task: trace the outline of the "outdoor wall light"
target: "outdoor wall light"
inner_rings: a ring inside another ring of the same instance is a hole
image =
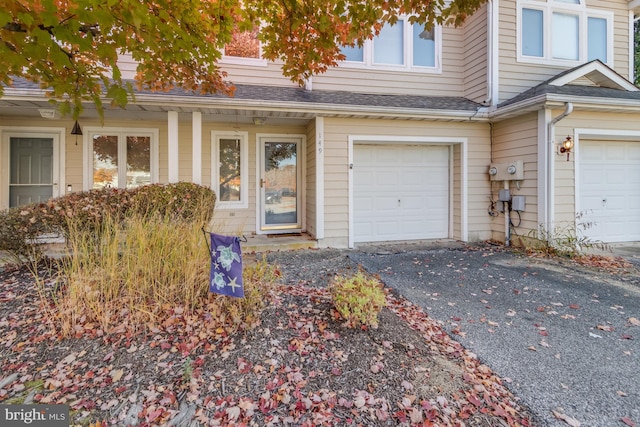
[[[261,126],[265,124],[266,122],[266,118],[262,117],[253,117],[253,121],[254,125],[259,126]]]
[[[566,153],[567,155],[567,161],[569,161],[569,157],[571,152],[571,150],[574,144],[572,139],[571,136],[567,136],[565,140],[561,143],[559,150],[562,154]]]
[[[76,120],[72,129],[70,133],[72,134],[70,135],[76,135],[76,138],[75,145],[79,145],[77,143],[77,136],[79,135],[83,135],[81,128],[77,120]]]

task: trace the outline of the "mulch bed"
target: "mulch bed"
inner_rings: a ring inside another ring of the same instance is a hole
[[[534,426],[528,412],[489,369],[448,336],[438,324],[417,307],[390,292],[377,329],[348,329],[337,316],[325,287],[314,284],[281,282],[258,324],[251,330],[230,334],[222,328],[208,327],[206,315],[197,317],[184,313],[178,307],[160,326],[136,335],[116,326],[107,331],[89,323],[78,329],[74,339],[60,339],[49,325],[29,271],[6,265],[0,275],[0,404],[45,403],[69,405],[74,425],[151,425],[300,426],[393,426],[397,425],[444,426]]]

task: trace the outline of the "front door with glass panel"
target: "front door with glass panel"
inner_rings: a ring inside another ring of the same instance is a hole
[[[262,231],[269,232],[298,231],[301,227],[300,202],[301,198],[300,183],[300,161],[301,139],[288,137],[262,137],[260,141],[260,172],[261,222],[260,227]]]
[[[53,197],[54,191],[56,171],[54,155],[54,139],[50,137],[17,137],[9,137],[9,156],[10,160],[9,171],[9,206],[13,207],[38,202],[43,202]]]

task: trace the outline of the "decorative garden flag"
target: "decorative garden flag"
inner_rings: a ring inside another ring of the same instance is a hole
[[[235,236],[226,236],[210,233],[211,247],[211,261],[210,282],[209,291],[233,297],[244,297],[244,293],[242,275],[242,261],[240,243],[240,239]]]

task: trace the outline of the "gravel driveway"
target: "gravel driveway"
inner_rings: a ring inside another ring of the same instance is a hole
[[[640,308],[640,273],[613,275],[561,262],[527,257],[513,252],[487,248],[469,248],[454,243],[442,245],[371,246],[349,251],[321,250],[269,255],[286,269],[297,272],[299,279],[314,277],[310,284],[320,286],[338,270],[361,265],[371,273],[377,273],[386,284],[414,303],[423,307],[430,316],[440,321],[450,334],[506,380],[510,389],[530,407],[540,426],[560,426],[575,425],[604,427],[611,426],[640,425]]]

